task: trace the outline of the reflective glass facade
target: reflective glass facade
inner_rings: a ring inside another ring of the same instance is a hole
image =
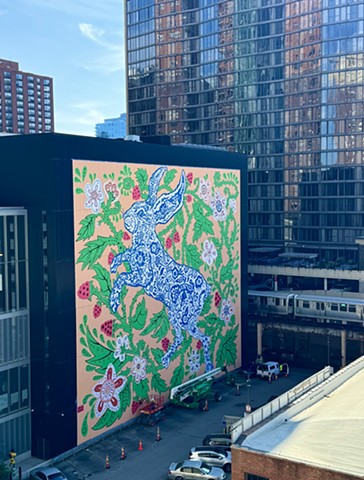
[[[248,154],[249,160],[249,237],[251,246],[276,246],[287,252],[317,253],[322,260],[342,259],[353,264],[357,263],[356,238],[364,236],[364,158],[363,121],[364,2],[352,0],[229,0],[218,2],[203,0],[178,0],[171,2],[127,0],[127,39],[129,75],[128,93],[129,133],[143,135],[169,134],[174,143],[195,143],[219,146]],[[147,21],[137,17],[147,8]]]
[[[24,209],[14,209],[0,208],[0,461],[7,459],[10,448],[15,448],[18,455],[30,453],[30,368],[28,290],[27,217]]]

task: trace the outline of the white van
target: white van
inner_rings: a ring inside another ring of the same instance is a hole
[[[258,378],[267,378],[271,377],[271,379],[273,379],[280,374],[280,366],[278,362],[269,361],[258,365],[257,367],[257,371],[256,373]]]

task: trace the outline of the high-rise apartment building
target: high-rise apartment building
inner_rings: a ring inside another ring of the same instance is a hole
[[[41,133],[54,131],[53,85],[52,78],[30,73],[20,71],[18,63],[11,61],[0,59],[0,132],[15,134]]]
[[[249,0],[174,0],[166,3],[153,0],[127,0],[127,18],[128,102],[129,134],[152,135],[169,134],[173,143],[196,143],[220,146],[247,154],[249,159],[249,235],[251,247],[279,247],[285,252],[317,253],[323,260],[334,261],[340,258],[357,264],[358,256],[357,238],[364,235],[363,128],[363,70],[364,2],[344,0],[301,0],[297,1]]]
[[[363,77],[364,49],[364,0],[175,0],[127,0],[128,123],[130,135],[170,135],[172,142],[210,144],[244,153],[248,156],[249,271],[254,288],[327,291],[333,288],[355,292],[364,292],[364,81]],[[258,354],[265,345],[276,347],[289,346],[302,353],[311,349],[311,359],[320,357],[328,362],[335,342],[339,366],[346,355],[346,346],[350,346],[352,358],[364,351],[364,334],[351,331],[345,317],[350,309],[356,309],[359,324],[364,313],[358,305],[349,308],[349,303],[323,297],[315,302],[305,317],[314,327],[292,327],[293,320],[277,314],[278,304],[285,313],[294,300],[284,298],[262,298],[258,313],[265,301],[265,314],[253,317],[258,324]],[[337,328],[350,331],[351,343],[334,334]],[[341,321],[335,321],[325,313],[341,312]],[[269,328],[277,330],[269,339]]]

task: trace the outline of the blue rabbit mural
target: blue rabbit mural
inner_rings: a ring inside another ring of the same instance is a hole
[[[162,358],[164,369],[168,367],[173,355],[182,343],[183,337],[183,330],[202,343],[206,367],[206,371],[210,371],[213,367],[210,355],[210,339],[197,326],[197,322],[205,301],[210,294],[211,288],[199,271],[186,265],[177,263],[166,251],[160,241],[155,230],[157,224],[167,224],[182,207],[186,183],[186,176],[183,170],[178,184],[174,191],[157,196],[159,185],[168,167],[160,167],[151,176],[148,187],[148,198],[144,201],[135,202],[123,215],[126,230],[133,235],[132,246],[123,252],[115,256],[110,267],[111,272],[115,274],[121,263],[128,262],[130,266],[130,271],[120,273],[114,283],[110,296],[110,307],[114,312],[118,309],[120,302],[120,295],[124,285],[132,287],[141,287],[148,295],[164,304],[167,308],[169,321],[174,331],[174,340],[168,350]]]

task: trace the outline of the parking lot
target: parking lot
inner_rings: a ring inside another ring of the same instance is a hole
[[[55,466],[62,470],[69,480],[82,480],[89,477],[100,479],[118,480],[122,479],[139,480],[163,480],[167,478],[169,465],[173,462],[187,459],[191,447],[202,445],[203,438],[209,433],[222,432],[224,428],[223,420],[225,415],[232,416],[244,416],[245,406],[249,402],[253,409],[258,407],[267,402],[271,396],[279,395],[293,387],[312,374],[314,372],[301,369],[291,369],[290,375],[271,382],[265,380],[251,379],[249,388],[243,384],[238,388],[233,385],[228,385],[223,381],[216,382],[214,390],[222,392],[222,402],[209,401],[208,406],[208,411],[203,412],[168,405],[164,410],[165,418],[155,426],[144,426],[138,423],[133,424],[75,454],[55,463]],[[108,456],[109,468],[106,468],[106,456]],[[122,460],[122,447],[124,456]],[[229,473],[226,479],[230,479]]]

